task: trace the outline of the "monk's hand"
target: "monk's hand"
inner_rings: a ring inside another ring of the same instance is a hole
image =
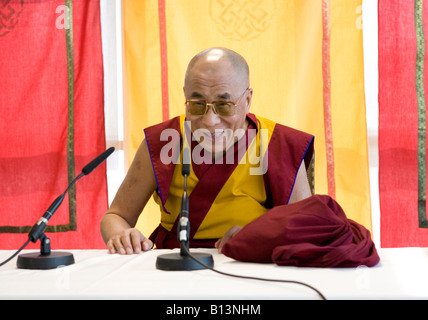
[[[107,246],[110,253],[128,254],[139,253],[142,251],[146,251],[150,250],[153,246],[153,242],[145,237],[140,231],[134,228],[130,228],[122,231],[122,232],[111,237],[107,243]]]
[[[234,226],[227,231],[223,237],[216,241],[215,246],[217,249],[220,254],[225,243],[239,232],[243,227],[239,226]]]

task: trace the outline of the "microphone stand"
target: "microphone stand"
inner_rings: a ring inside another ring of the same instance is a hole
[[[190,224],[188,216],[189,214],[189,201],[187,193],[187,177],[190,173],[190,154],[189,149],[184,148],[183,153],[183,159],[182,174],[184,177],[184,190],[181,202],[180,216],[177,231],[177,237],[180,244],[180,253],[174,253],[161,255],[157,257],[156,264],[156,268],[162,270],[194,270],[207,268],[196,260],[198,260],[209,267],[214,267],[214,262],[211,254],[203,253],[194,253],[189,256],[189,244]]]
[[[51,244],[50,239],[44,234],[48,221],[59,207],[68,191],[75,183],[81,177],[90,173],[103,162],[113,153],[115,149],[114,147],[110,147],[84,167],[81,172],[69,185],[62,195],[56,198],[41,218],[36,223],[29,232],[27,241],[16,254],[24,248],[30,241],[34,243],[39,239],[41,244],[40,253],[19,254],[17,261],[17,267],[24,269],[52,269],[61,266],[66,266],[75,263],[73,253],[59,251],[51,252]]]
[[[71,182],[63,194],[56,198],[46,211],[45,213],[31,229],[28,236],[29,241],[36,242],[40,239],[40,253],[28,253],[19,255],[17,261],[17,267],[23,269],[52,269],[61,266],[66,266],[75,263],[73,253],[59,251],[51,252],[51,243],[49,238],[45,235],[44,231],[48,221],[59,207],[68,191],[74,184],[78,180],[85,174],[81,173]]]

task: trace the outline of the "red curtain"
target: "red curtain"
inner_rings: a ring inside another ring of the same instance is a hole
[[[425,80],[427,76],[426,63],[428,56],[426,52],[425,35],[428,30],[428,2],[420,0],[410,1],[400,0],[379,0],[379,163],[379,174],[381,221],[381,247],[428,246],[428,223],[426,217],[426,121],[425,94],[428,88]]]
[[[103,75],[99,0],[51,1],[2,1],[0,5],[0,220],[0,249],[15,249],[20,247],[27,238],[28,230],[41,216],[57,196],[64,192],[69,182],[80,173],[84,165],[105,150],[105,141],[103,99]],[[100,248],[104,247],[99,231],[99,222],[107,207],[106,169],[104,164],[88,175],[79,180],[49,222],[46,234],[51,240],[53,249],[61,248],[68,249]],[[31,244],[26,248],[39,248],[38,244]]]

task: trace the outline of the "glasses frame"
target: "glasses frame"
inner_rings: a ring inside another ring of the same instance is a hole
[[[236,103],[232,101],[222,100],[218,100],[214,101],[211,103],[207,103],[206,100],[196,100],[198,99],[192,100],[186,100],[185,103],[187,110],[188,111],[190,115],[197,116],[202,116],[208,113],[209,106],[212,106],[213,111],[216,115],[225,117],[230,116],[232,116],[236,114],[236,109],[242,98],[249,88],[248,86],[241,95]],[[233,109],[233,114],[229,115],[222,115],[217,112],[215,105],[215,104],[219,102],[231,104],[234,106]],[[189,109],[189,103],[191,102],[201,102],[199,103],[205,102],[205,111],[203,114],[197,115],[191,113]]]

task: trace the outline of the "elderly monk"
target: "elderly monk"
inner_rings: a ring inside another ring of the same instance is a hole
[[[249,113],[253,92],[250,87],[248,66],[244,58],[232,50],[221,48],[210,48],[196,55],[190,62],[186,71],[184,84],[185,104],[185,114],[145,129],[145,138],[139,148],[127,174],[101,224],[101,233],[110,253],[130,254],[148,250],[152,248],[178,248],[177,227],[184,180],[181,170],[182,148],[189,148],[191,156],[191,170],[187,180],[187,191],[189,195],[190,247],[217,247],[220,251],[226,241],[237,233],[244,226],[260,217],[274,207],[295,202],[312,196],[307,176],[307,170],[313,155],[313,136]],[[159,206],[161,213],[161,222],[151,236],[147,237],[134,227],[141,212],[152,195]]]

